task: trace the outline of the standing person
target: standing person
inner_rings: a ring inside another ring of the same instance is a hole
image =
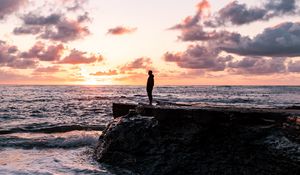
[[[149,104],[152,105],[152,98],[153,100],[152,96],[152,92],[154,85],[154,75],[153,75],[151,70],[149,70],[148,73],[149,76],[147,82],[147,93],[149,100]]]

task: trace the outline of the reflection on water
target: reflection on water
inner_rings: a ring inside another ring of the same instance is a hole
[[[0,174],[38,174],[111,174],[95,162],[93,160],[90,156],[92,150],[89,150],[85,148],[73,149],[66,150],[64,149],[29,149],[31,150],[17,149],[8,148],[1,150],[0,165]]]

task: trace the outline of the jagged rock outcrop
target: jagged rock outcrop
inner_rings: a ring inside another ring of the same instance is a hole
[[[115,118],[108,126],[99,139],[99,143],[96,150],[95,155],[98,161],[104,163],[117,167],[129,170],[134,174],[152,175],[201,174],[300,174],[300,148],[298,143],[294,143],[288,139],[280,125],[264,120],[244,118],[243,120],[234,117],[229,113],[220,120],[212,120],[204,122],[197,117],[193,116],[189,116],[179,117],[175,115],[167,117],[145,117],[131,111],[131,113],[122,117]],[[277,139],[284,139],[285,143],[293,146],[280,147],[281,142],[273,141]]]

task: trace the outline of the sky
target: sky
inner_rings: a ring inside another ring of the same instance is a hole
[[[300,0],[241,0],[237,1],[227,0],[142,0],[50,0],[0,0],[0,84],[71,85],[143,85],[147,82],[147,70],[153,70],[156,85],[300,85]]]

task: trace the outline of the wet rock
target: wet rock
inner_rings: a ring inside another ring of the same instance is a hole
[[[275,145],[279,143],[289,144],[280,127],[276,125],[268,126],[271,124],[260,119],[256,121],[252,118],[243,118],[243,120],[238,118],[224,117],[220,120],[213,120],[204,122],[196,116],[186,116],[176,117],[176,113],[167,112],[167,115],[161,111],[154,117],[147,117],[137,114],[131,110],[131,113],[122,117],[115,118],[108,126],[99,139],[99,143],[97,147],[95,155],[98,161],[104,163],[120,168],[129,170],[134,173],[146,175],[206,174],[299,174],[300,170],[299,153],[292,156],[293,150],[297,149],[297,144],[293,144],[292,150],[285,152],[290,146],[279,147]],[[280,142],[275,142],[276,138],[285,138]],[[159,118],[157,115],[165,116]]]

